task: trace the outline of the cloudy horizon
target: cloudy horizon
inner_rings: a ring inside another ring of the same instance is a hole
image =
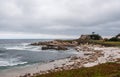
[[[73,0],[47,0],[0,0],[0,39],[9,39],[18,38],[16,39],[23,38],[35,38],[39,39],[40,38],[44,39],[49,38],[74,38],[78,37],[82,34],[89,34],[93,32],[95,32],[103,36],[112,36],[117,35],[120,31],[120,0]]]

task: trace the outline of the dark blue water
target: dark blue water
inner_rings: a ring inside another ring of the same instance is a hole
[[[48,62],[50,61],[59,59],[68,57],[76,54],[74,50],[70,49],[71,50],[64,51],[48,50],[42,51],[40,46],[31,46],[28,44],[35,42],[43,41],[47,41],[49,40],[33,39],[1,39],[0,42],[0,69],[4,69],[11,68],[15,66],[21,66],[29,64],[38,63],[43,63]]]

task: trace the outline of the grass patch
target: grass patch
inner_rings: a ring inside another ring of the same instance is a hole
[[[89,42],[94,44],[98,44],[106,46],[116,46],[120,47],[120,42],[118,41],[108,41],[96,40],[90,40]]]
[[[35,76],[38,77],[120,77],[120,64],[116,63],[104,63],[106,64],[101,64],[96,66],[87,68],[83,68],[71,70],[66,70],[59,72],[55,72],[43,75]]]
[[[72,43],[73,41],[77,41],[75,39],[71,40],[58,40],[58,39],[55,41],[61,42],[65,42]]]

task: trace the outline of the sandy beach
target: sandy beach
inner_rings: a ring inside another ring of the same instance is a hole
[[[62,60],[56,60],[56,61],[44,64],[39,64],[39,63],[31,65],[24,66],[20,67],[16,67],[11,69],[3,70],[5,71],[0,72],[0,77],[19,77],[20,75],[24,75],[28,73],[36,73],[42,71],[46,71],[52,69],[53,69],[58,66],[61,67],[62,67],[63,62],[64,63],[67,63],[68,59],[64,59]]]
[[[49,71],[60,71],[64,69],[66,70],[79,68],[84,67],[90,67],[103,63],[109,62],[113,62],[118,61],[119,63],[120,55],[120,48],[114,47],[105,47],[91,46],[87,47],[90,49],[88,50],[82,50],[81,51],[81,47],[79,47],[78,45],[77,50],[80,50],[80,51],[75,51],[78,52],[78,55],[74,56],[72,56],[69,58],[59,60],[55,60],[55,61],[44,64],[39,64],[39,63],[31,65],[17,67],[11,68],[13,69],[8,69],[1,72],[0,73],[0,77],[17,77],[22,76],[29,73],[32,75],[39,74],[49,73]],[[79,52],[81,53],[82,51],[84,55],[84,56],[81,57],[80,55],[79,57]]]

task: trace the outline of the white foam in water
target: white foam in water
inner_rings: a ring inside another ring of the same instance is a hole
[[[24,64],[28,62],[25,62],[19,61],[19,59],[17,58],[12,58],[10,59],[0,59],[0,66],[14,66],[20,64]]]
[[[28,43],[21,43],[23,44],[12,46],[10,46],[4,47],[8,50],[23,50],[36,51],[41,51],[41,50],[40,46],[28,46]]]

